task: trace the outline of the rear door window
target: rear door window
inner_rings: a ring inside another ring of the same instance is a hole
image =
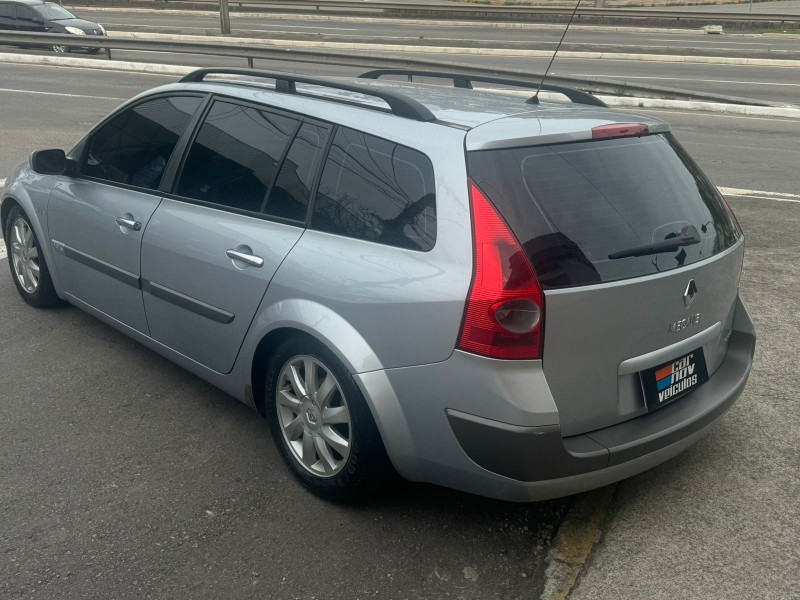
[[[310,193],[315,175],[318,171],[323,153],[330,134],[330,126],[306,122],[299,129],[284,160],[269,196],[265,211],[267,215],[300,221],[306,221]]]
[[[412,149],[351,129],[340,127],[335,134],[321,178],[315,202],[311,225],[314,229],[383,244],[416,250],[427,251],[433,247],[436,237],[436,203],[432,163],[426,156]]]
[[[530,259],[544,288],[556,288],[605,282],[658,273],[694,263],[724,251],[739,239],[740,233],[718,191],[670,134],[499,150],[468,152],[469,175],[496,206],[519,240]],[[699,242],[662,252],[616,258],[615,254],[668,240],[689,231]]]
[[[299,124],[298,120],[279,114],[222,101],[215,101],[192,144],[181,173],[177,189],[178,195],[249,212],[261,212],[265,205],[269,188],[277,173],[278,167],[288,143]]]
[[[41,23],[43,22],[43,18],[32,9],[26,6],[16,5],[16,17],[20,24],[28,26]]]
[[[199,97],[163,97],[143,102],[121,112],[103,125],[91,136],[88,145],[89,150],[80,170],[81,174],[101,180],[154,190],[158,187],[167,164],[179,139],[203,99]]]

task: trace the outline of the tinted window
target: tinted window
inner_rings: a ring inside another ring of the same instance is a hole
[[[50,2],[36,6],[35,10],[47,20],[63,20],[76,18],[75,15],[57,4]]]
[[[262,210],[271,181],[275,177],[278,164],[289,140],[296,129],[297,121],[287,117],[255,109],[223,102],[215,102],[192,145],[181,175],[177,191],[179,195],[243,210],[257,212]]]
[[[42,21],[42,17],[38,15],[35,11],[30,8],[26,6],[22,6],[16,5],[16,15],[18,20],[23,21],[30,23],[31,22]]]
[[[306,219],[309,197],[314,177],[320,164],[321,156],[327,142],[330,131],[329,127],[305,122],[299,130],[282,165],[275,183],[270,193],[266,208],[266,213],[275,216],[302,221]]]
[[[430,160],[421,153],[369,135],[344,128],[338,128],[324,168],[315,202],[312,223],[315,229],[384,244],[417,250],[428,250],[433,247],[436,235],[436,211],[433,170]]]
[[[9,19],[14,17],[14,13],[13,6],[9,4],[4,4],[0,3],[0,18],[9,18]]]
[[[94,133],[89,143],[89,151],[81,170],[83,174],[105,180],[154,190],[159,186],[163,172],[181,135],[184,131],[191,117],[201,102],[201,97],[172,97],[155,99],[137,105],[118,114]]]
[[[738,240],[740,234],[719,193],[675,140],[669,134],[515,149],[470,152],[468,158],[470,176],[498,208],[526,250],[543,287],[554,288],[611,281],[661,272],[697,262],[727,249]],[[683,231],[690,232],[699,242],[644,256],[612,257],[617,253],[659,243],[680,235]]]

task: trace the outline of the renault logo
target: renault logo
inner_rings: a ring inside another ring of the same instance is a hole
[[[683,295],[683,297],[685,308],[689,308],[698,292],[694,279],[691,279],[689,282]]]

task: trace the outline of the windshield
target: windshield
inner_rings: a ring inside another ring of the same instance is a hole
[[[668,134],[469,153],[469,175],[498,208],[527,253],[544,288],[557,288],[606,282],[657,273],[691,264],[715,255],[732,246],[739,238],[740,234],[720,194],[672,136]],[[673,239],[687,243],[670,243]]]
[[[42,5],[32,7],[47,20],[64,20],[77,18],[72,13],[55,3],[49,2]]]

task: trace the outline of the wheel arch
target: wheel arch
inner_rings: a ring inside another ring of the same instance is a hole
[[[251,342],[247,345],[253,348],[244,356],[251,356],[247,380],[252,389],[254,403],[259,412],[264,414],[263,406],[265,393],[263,375],[269,360],[276,348],[286,339],[293,336],[304,336],[324,347],[337,357],[354,378],[360,373],[382,369],[383,365],[365,340],[352,325],[332,310],[318,303],[301,299],[286,299],[271,303],[259,313],[251,328]]]
[[[24,211],[24,207],[13,197],[5,196],[0,204],[0,236],[4,236],[9,215],[13,207],[17,206]]]

